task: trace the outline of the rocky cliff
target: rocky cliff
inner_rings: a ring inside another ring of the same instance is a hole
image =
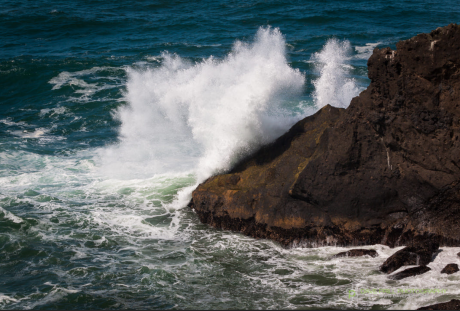
[[[294,125],[286,134],[236,165],[229,173],[212,177],[197,187],[189,204],[197,213],[201,221],[218,228],[239,231],[254,237],[274,239],[285,245],[321,246],[330,245],[362,245],[379,243],[393,246],[409,244],[415,239],[430,237],[445,245],[460,246],[460,26],[452,24],[398,43],[396,51],[389,48],[375,49],[368,62],[369,87],[353,100],[347,110],[328,106]]]

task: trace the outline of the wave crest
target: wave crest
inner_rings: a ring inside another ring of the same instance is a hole
[[[128,79],[125,97],[128,104],[117,111],[116,116],[121,121],[120,144],[103,150],[104,168],[107,172],[118,177],[143,176],[161,173],[182,171],[195,171],[199,182],[217,172],[229,169],[235,160],[255,148],[276,138],[289,128],[299,117],[293,115],[292,110],[283,107],[283,101],[302,92],[305,81],[304,75],[297,69],[291,68],[287,63],[284,38],[278,28],[259,28],[253,43],[247,43],[236,41],[231,52],[222,61],[211,57],[197,63],[192,63],[176,55],[162,53],[163,61],[160,67],[143,69],[127,68]]]

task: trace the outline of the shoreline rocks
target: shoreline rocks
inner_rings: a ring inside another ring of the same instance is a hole
[[[430,268],[426,266],[419,266],[417,267],[409,268],[397,273],[393,275],[390,275],[389,278],[393,280],[400,280],[409,277],[420,275],[432,270]]]
[[[425,241],[417,243],[405,248],[398,251],[391,256],[380,266],[379,270],[385,273],[389,274],[397,270],[403,266],[414,265],[425,266],[431,262],[433,256],[439,248],[439,243],[431,241]]]
[[[446,266],[441,272],[441,273],[448,274],[452,274],[458,272],[459,270],[458,264],[451,263],[447,265]]]
[[[351,249],[351,250],[343,252],[341,252],[333,256],[332,257],[332,258],[349,257],[359,257],[363,256],[378,257],[378,253],[374,250],[360,249]]]
[[[389,48],[375,49],[368,61],[368,74],[371,82],[368,88],[352,100],[347,110],[326,106],[315,114],[300,121],[277,140],[237,163],[230,172],[212,177],[200,184],[193,193],[189,206],[194,209],[202,222],[227,230],[239,231],[252,237],[276,240],[285,246],[352,246],[382,244],[390,246],[411,245],[413,241],[426,239],[437,242],[444,246],[460,246],[460,65],[460,26],[452,24],[398,43],[395,51]]]

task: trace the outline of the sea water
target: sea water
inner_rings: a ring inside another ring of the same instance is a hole
[[[460,276],[439,274],[445,263],[456,262],[457,248],[443,248],[425,275],[394,282],[378,271],[379,265],[396,250],[380,245],[365,247],[378,251],[379,257],[329,259],[332,255],[347,248],[285,249],[273,241],[252,239],[241,234],[218,230],[200,223],[197,216],[186,206],[196,185],[215,174],[227,171],[239,159],[281,135],[296,122],[328,104],[346,109],[351,99],[369,85],[366,62],[375,47],[395,46],[396,42],[460,20],[460,4],[456,1],[328,1],[324,2],[302,1],[134,1],[126,2],[88,1],[0,1],[0,309],[203,309],[414,308],[458,297]],[[438,293],[406,293],[389,295],[387,289],[438,289]]]

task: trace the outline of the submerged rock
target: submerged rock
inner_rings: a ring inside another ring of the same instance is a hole
[[[418,310],[460,310],[460,300],[454,299],[453,299],[450,301],[445,303],[441,303],[424,307],[417,309]]]
[[[410,246],[402,249],[398,251],[388,258],[380,267],[380,271],[388,274],[393,272],[403,266],[412,265],[419,265],[424,266],[431,262],[432,258],[435,253],[439,248],[439,244],[435,241],[426,241],[414,243]]]
[[[451,274],[455,273],[459,271],[458,264],[451,263],[451,264],[446,265],[446,267],[440,272],[443,273],[447,274]]]
[[[341,252],[333,256],[332,257],[332,258],[347,257],[358,257],[367,255],[372,257],[376,257],[379,255],[378,254],[375,250],[359,249],[353,249],[345,252]]]
[[[218,228],[239,231],[254,237],[274,239],[286,246],[365,245],[378,243],[391,246],[410,245],[414,238],[425,238],[440,241],[442,245],[460,246],[460,139],[460,26],[453,24],[397,43],[397,51],[389,48],[375,49],[368,62],[368,74],[371,82],[368,88],[352,100],[347,110],[326,106],[315,114],[300,121],[274,142],[236,164],[230,172],[209,178],[194,191],[189,206],[195,210],[201,221]]]
[[[409,268],[402,271],[393,275],[390,275],[389,278],[393,280],[400,280],[405,278],[414,276],[418,275],[423,274],[431,270],[429,267],[425,266],[419,266],[417,267]]]

